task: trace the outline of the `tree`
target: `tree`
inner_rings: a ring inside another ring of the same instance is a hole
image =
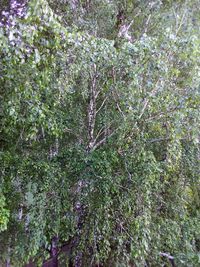
[[[63,266],[93,266],[97,264],[105,266],[160,266],[172,262],[178,266],[198,266],[199,260],[199,148],[199,105],[200,101],[199,88],[199,34],[195,27],[199,22],[193,20],[197,2],[173,1],[69,1],[63,4],[59,1],[31,0],[21,18],[15,12],[1,27],[0,49],[1,63],[0,69],[1,99],[1,198],[0,221],[2,262],[8,261],[15,266],[22,266],[31,258],[40,266],[44,260],[51,256],[55,262],[59,260]],[[126,28],[129,40],[119,33],[122,26]]]

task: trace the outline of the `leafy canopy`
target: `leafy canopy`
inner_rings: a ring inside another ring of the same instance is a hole
[[[99,263],[109,266],[127,266],[132,263],[138,266],[161,266],[168,260],[160,256],[161,251],[173,255],[177,266],[199,266],[200,233],[199,216],[200,199],[199,194],[199,157],[200,153],[199,138],[200,71],[199,66],[200,39],[199,38],[198,1],[105,1],[60,1],[30,0],[21,19],[15,13],[6,20],[0,29],[0,56],[1,146],[0,160],[1,165],[0,222],[1,261],[9,259],[16,266],[21,266],[31,258],[39,264],[47,257],[54,237],[59,239],[57,246],[61,248],[64,244],[70,244],[71,248],[67,258],[59,258],[64,267],[70,260],[75,261],[81,255],[81,266],[92,266]]]

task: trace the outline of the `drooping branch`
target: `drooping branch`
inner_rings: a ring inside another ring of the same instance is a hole
[[[113,92],[113,98],[116,104],[117,110],[119,111],[123,118],[125,118],[125,115],[121,108],[119,104],[119,99],[118,101],[119,97],[117,93],[118,92]]]

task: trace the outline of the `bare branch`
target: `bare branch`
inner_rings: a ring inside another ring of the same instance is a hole
[[[144,101],[144,104],[140,114],[138,118],[138,119],[142,119],[141,118],[145,112],[147,108],[148,104],[150,100],[151,99],[147,99],[147,97]],[[155,95],[157,90],[157,86],[159,82],[159,80],[158,80],[155,85],[155,87],[153,91],[152,91],[150,96],[154,96]],[[137,122],[136,122],[134,126],[138,125],[137,124]]]
[[[95,99],[97,99],[97,98],[101,91],[99,91],[101,90],[97,91],[95,95]]]
[[[124,118],[125,118],[125,115],[120,107],[118,102],[116,102],[117,108]]]
[[[148,29],[148,28],[152,14],[149,14],[149,15],[145,23],[145,26],[144,33],[147,33]]]
[[[105,126],[103,126],[98,132],[95,138],[94,143],[96,143],[96,142],[101,135],[105,132]]]
[[[146,123],[148,123],[152,121],[152,120],[159,119],[165,117],[166,117],[170,114],[176,111],[181,107],[178,106],[176,106],[170,110],[168,110],[164,112],[160,112],[159,114],[155,114],[154,116],[150,117],[146,120]]]
[[[163,137],[159,138],[156,138],[148,140],[147,141],[148,143],[152,143],[166,141],[170,141],[170,138],[168,137]]]
[[[174,257],[167,253],[160,252],[160,256],[166,257],[170,262],[172,267],[176,267],[174,261]]]
[[[175,19],[176,26],[175,27],[176,31],[175,29],[175,35],[177,35],[181,28],[184,22],[185,17],[187,12],[187,8],[188,2],[187,0],[185,1],[184,10],[180,20],[178,19],[180,18],[178,14],[176,12],[174,7],[172,8]]]
[[[185,15],[186,15],[186,9],[181,19],[178,29],[176,31],[176,35],[177,35],[181,28],[183,24]]]
[[[96,114],[102,109],[105,103],[108,98],[108,96],[106,96],[103,101],[101,105],[97,111],[96,110]]]
[[[114,93],[113,92],[113,97],[116,104],[118,110],[121,114],[124,119],[125,117],[125,115],[120,107],[117,99]],[[116,94],[118,98],[119,98],[119,97],[116,91],[115,92]]]
[[[92,148],[94,145],[94,132],[96,120],[96,99],[99,93],[97,91],[97,78],[96,74],[97,68],[96,70],[96,66],[94,63],[94,74],[90,73],[91,82],[90,91],[89,89],[89,94],[88,113],[88,142],[87,151],[89,152]]]
[[[172,259],[174,259],[174,257],[167,253],[165,253],[161,252],[160,255],[166,257],[171,260]]]
[[[106,136],[98,142],[93,146],[92,151],[93,151],[98,148],[98,147],[104,143],[111,137],[115,134],[118,129],[114,129],[116,130],[113,130],[113,132]]]

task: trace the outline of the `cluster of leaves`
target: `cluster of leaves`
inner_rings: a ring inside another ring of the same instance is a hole
[[[5,210],[5,197],[1,195],[0,202],[0,231],[6,230],[7,228],[7,224],[9,220],[9,212],[6,208]]]
[[[1,112],[0,159],[1,165],[0,228],[2,232],[0,237],[2,262],[9,258],[15,266],[20,266],[32,258],[40,264],[48,255],[53,237],[59,237],[58,247],[73,240],[68,258],[63,260],[62,267],[70,260],[75,261],[81,254],[81,264],[76,266],[92,266],[99,263],[109,266],[160,266],[168,260],[160,256],[161,251],[172,254],[178,266],[198,266],[200,249],[199,241],[200,227],[199,222],[200,194],[199,188],[200,158],[199,132],[200,118],[199,114],[200,94],[199,88],[200,76],[199,59],[200,39],[196,29],[198,21],[193,22],[192,18],[196,11],[196,0],[187,5],[184,1],[83,1],[49,1],[51,6],[44,0],[31,0],[24,18],[13,16],[11,26],[3,25],[0,30],[0,90]],[[123,10],[124,18],[122,23],[129,24],[134,16],[134,21],[130,29],[131,42],[118,37],[117,17],[119,10]]]

